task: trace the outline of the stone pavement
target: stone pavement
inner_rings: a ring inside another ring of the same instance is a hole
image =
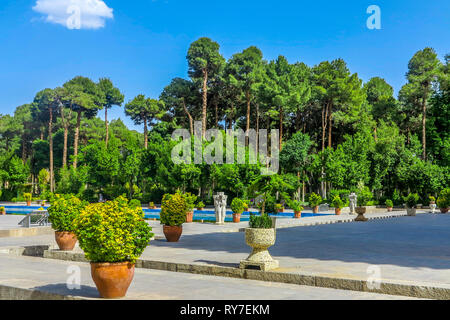
[[[141,269],[136,269],[134,278],[127,295],[126,299],[177,300],[293,300],[303,299],[326,300],[335,299],[339,300],[368,299],[372,300],[411,299],[406,297],[322,288],[259,281],[236,279],[153,270]],[[97,299],[99,296],[90,274],[90,266],[86,263],[70,262],[30,257],[17,257],[0,254],[0,299],[61,299],[70,296],[80,299]],[[68,267],[79,267],[81,272],[81,288],[69,290],[66,285],[68,278],[72,273],[68,273]]]

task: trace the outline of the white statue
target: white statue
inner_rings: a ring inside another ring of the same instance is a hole
[[[356,211],[355,211],[357,204],[357,195],[355,193],[351,193],[349,196],[349,202],[350,214],[356,214]]]
[[[227,196],[222,192],[220,192],[213,196],[214,200],[215,209],[216,221],[217,224],[224,224],[225,222],[226,212],[227,200]]]

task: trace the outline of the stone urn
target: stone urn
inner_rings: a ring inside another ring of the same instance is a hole
[[[264,271],[275,269],[279,267],[279,262],[273,259],[268,250],[268,248],[274,245],[276,240],[276,231],[274,228],[270,229],[248,228],[245,231],[245,237],[247,245],[251,247],[254,250],[252,252],[246,260],[241,261],[240,266],[241,269],[254,269]]]
[[[416,216],[416,208],[409,208],[405,209],[407,210],[407,215],[410,216]]]
[[[356,206],[355,211],[358,215],[355,219],[355,221],[364,222],[368,221],[368,220],[364,215],[366,212],[366,207],[357,207]]]

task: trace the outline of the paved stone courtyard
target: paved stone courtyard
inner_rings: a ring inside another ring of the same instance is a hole
[[[450,215],[434,214],[419,214],[415,217],[401,216],[395,218],[371,220],[365,223],[356,222],[297,226],[278,229],[276,245],[270,249],[271,254],[280,261],[281,268],[273,271],[289,274],[316,275],[336,278],[359,279],[365,280],[369,277],[368,266],[378,266],[382,280],[445,288],[450,288]],[[391,297],[372,293],[299,286],[300,285],[253,281],[244,279],[235,279],[153,270],[138,269],[131,297],[158,298],[151,293],[139,292],[140,286],[146,283],[151,287],[159,281],[157,275],[163,275],[174,287],[165,288],[162,281],[160,295],[161,299],[184,298],[175,294],[177,286],[183,286],[193,279],[201,279],[198,286],[192,282],[193,294],[186,298],[197,299],[206,299],[199,293],[209,287],[212,291],[223,292],[242,292],[231,297],[243,300],[248,293],[250,299],[346,299],[386,299]],[[232,225],[218,226],[211,224],[185,224],[183,235],[179,243],[169,243],[162,239],[162,226],[157,222],[151,222],[156,236],[142,256],[146,260],[225,267],[237,267],[240,261],[248,256],[250,248],[246,246],[243,232],[235,232],[239,229]],[[39,281],[52,283],[49,271],[66,262],[41,258],[17,257],[5,254],[5,248],[21,246],[31,246],[40,244],[55,245],[53,234],[32,237],[0,238],[1,267],[0,274],[1,284],[9,283],[11,276],[17,274],[13,279],[27,283],[31,280],[25,277],[26,271],[15,273],[14,269],[27,270],[30,276],[36,275]],[[64,272],[55,276],[55,280],[68,278]],[[219,297],[212,294],[211,299],[229,299],[226,294]],[[82,269],[89,266],[81,262]],[[21,259],[31,259],[29,264]],[[87,276],[86,285],[91,280]],[[10,275],[5,274],[7,269]]]

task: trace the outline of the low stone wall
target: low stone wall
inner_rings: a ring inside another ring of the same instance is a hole
[[[0,238],[11,237],[26,237],[31,236],[44,235],[53,234],[54,232],[51,227],[34,227],[30,228],[24,228],[10,229],[0,230]]]

